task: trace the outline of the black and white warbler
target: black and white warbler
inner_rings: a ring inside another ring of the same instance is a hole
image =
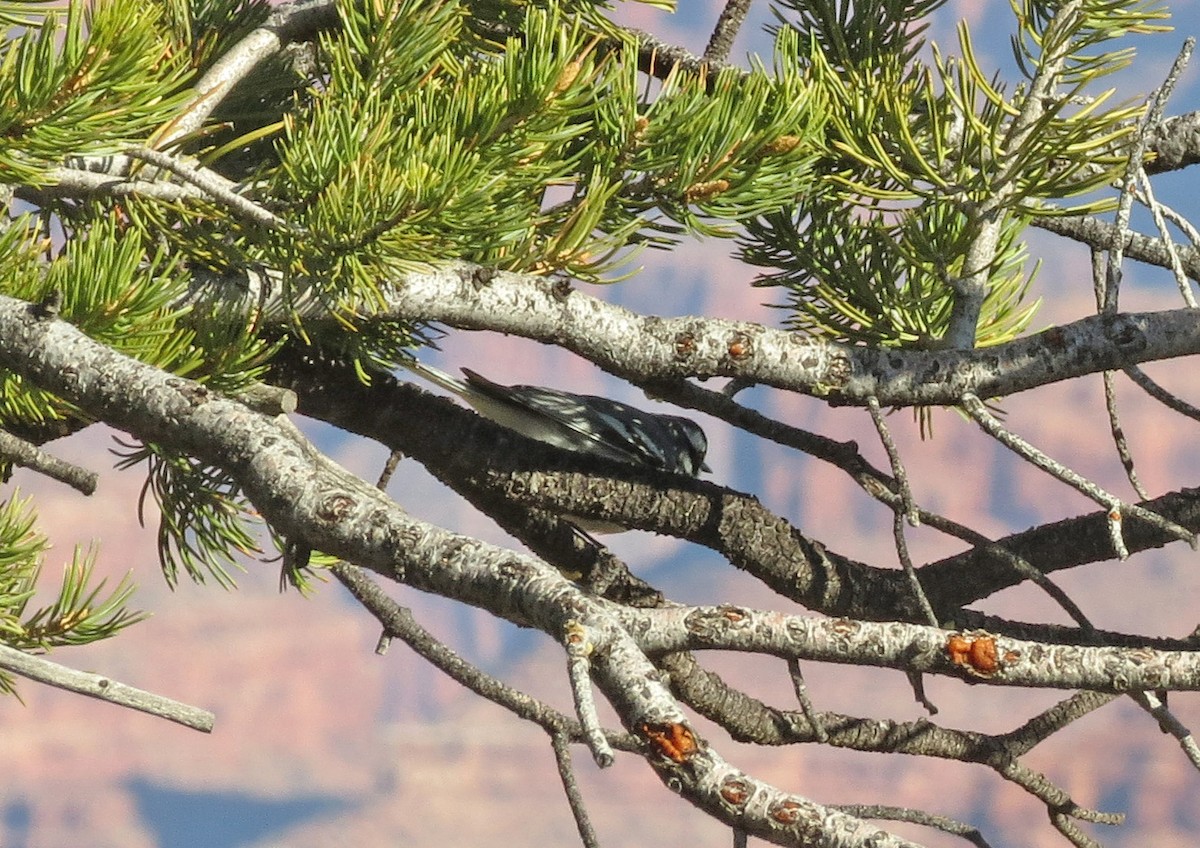
[[[505,386],[492,381],[467,368],[462,369],[465,379],[456,378],[431,366],[413,360],[403,363],[407,368],[460,397],[484,416],[512,430],[539,441],[581,454],[604,457],[636,466],[696,477],[702,471],[711,470],[703,463],[708,445],[704,432],[696,422],[684,417],[651,413],[607,398],[526,385]]]

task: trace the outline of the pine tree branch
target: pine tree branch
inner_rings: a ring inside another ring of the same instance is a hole
[[[42,683],[160,717],[206,733],[213,730],[214,718],[213,713],[124,684],[102,675],[78,671],[0,643],[0,668]]]
[[[826,734],[819,740],[836,747],[865,752],[909,754],[986,765],[1007,780],[1056,810],[1070,801],[1068,794],[1041,774],[1020,764],[1016,759],[1066,725],[1114,699],[1116,695],[1086,692],[1074,696],[1009,733],[996,736],[942,727],[925,718],[915,723],[860,718],[831,712],[818,713],[816,719]],[[819,737],[811,728],[810,718],[800,713],[775,709],[724,683],[718,676],[699,667],[691,654],[669,654],[659,659],[664,669],[671,674],[672,689],[699,713],[727,729],[735,739],[766,745],[779,745],[813,741]],[[1088,817],[1096,815],[1088,811],[1077,811]]]
[[[1138,177],[1144,177],[1143,166],[1149,143],[1149,134],[1152,128],[1160,124],[1163,112],[1180,74],[1190,58],[1195,43],[1194,38],[1188,38],[1185,42],[1163,84],[1148,99],[1146,110],[1128,147],[1127,160],[1123,178],[1119,184],[1120,191],[1114,223],[1118,234],[1129,230],[1133,201],[1137,197]],[[1123,270],[1124,245],[1122,239],[1116,238],[1107,250],[1106,277],[1096,278],[1098,311],[1105,314],[1115,314],[1118,310],[1119,287]],[[1163,243],[1170,258],[1172,270],[1179,273],[1179,262],[1168,245]],[[1186,292],[1186,283],[1181,278],[1180,285]]]
[[[969,394],[964,396],[962,408],[983,430],[1025,461],[1055,477],[1106,508],[1109,521],[1110,539],[1113,546],[1112,553],[1125,560],[1129,555],[1122,533],[1121,526],[1126,518],[1135,517],[1167,533],[1196,547],[1195,533],[1139,505],[1125,502],[1082,475],[1068,468],[1033,446],[1004,426],[977,397]]]
[[[1053,18],[1045,22],[1045,31],[1064,30],[1065,36],[1045,41],[1026,94],[1016,103],[1017,109],[1013,118],[995,140],[995,161],[988,194],[975,205],[963,197],[957,200],[969,209],[975,234],[963,252],[961,274],[949,281],[954,294],[948,325],[943,338],[947,346],[956,349],[975,348],[979,320],[989,288],[991,272],[996,262],[1009,207],[1015,194],[1020,191],[1020,181],[1026,167],[1022,153],[1030,136],[1037,132],[1050,105],[1059,101],[1058,91],[1073,51],[1079,47],[1072,31],[1073,22],[1079,19],[1082,0],[1068,0],[1053,7]]]
[[[862,619],[924,621],[900,572],[890,568],[877,568],[842,557],[807,537],[753,498],[697,480],[692,494],[676,487],[666,499],[656,483],[647,479],[644,493],[626,502],[610,473],[598,475],[573,457],[540,443],[522,440],[521,450],[513,449],[513,434],[443,399],[378,373],[367,387],[344,367],[315,365],[287,357],[276,362],[276,380],[294,385],[301,396],[301,412],[380,442],[423,463],[437,478],[533,545],[535,551],[567,572],[579,573],[596,594],[633,606],[655,606],[661,597],[606,551],[584,544],[559,521],[553,530],[529,525],[530,508],[553,508],[635,525],[706,545],[777,592],[814,610]],[[1049,571],[1112,559],[1105,514],[1097,513],[994,540],[968,533],[972,549],[917,571],[941,621],[1029,640],[1041,639],[1069,644],[1150,645],[1163,650],[1191,650],[1194,642],[1047,624],[1027,624],[985,615],[964,606],[1028,579],[1042,586]],[[1200,502],[1185,493],[1169,496],[1144,505],[1200,532]],[[1135,519],[1126,523],[1126,536],[1132,553],[1166,544],[1171,538]],[[629,511],[595,512],[596,500],[635,504]],[[709,528],[703,514],[723,515],[717,528]],[[513,457],[519,454],[529,468],[513,471]],[[1069,598],[1057,598],[1069,610]]]
[[[244,221],[261,227],[300,232],[294,225],[240,194],[235,183],[208,169],[190,165],[159,151],[146,148],[136,148],[127,156],[71,157],[69,166],[52,169],[46,173],[46,185],[18,187],[16,195],[30,203],[44,205],[52,199],[106,197],[142,197],[170,204],[190,200],[208,200],[223,205]],[[158,178],[152,173],[146,176],[134,175],[133,158],[148,162],[179,177],[184,183],[169,182]]]
[[[61,320],[40,316],[29,304],[0,295],[0,364],[95,416],[144,440],[166,443],[230,474],[276,533],[419,588],[477,606],[508,620],[532,624],[548,634],[561,634],[572,620],[588,627],[596,647],[591,675],[627,728],[640,737],[648,764],[677,792],[718,819],[768,841],[789,844],[806,834],[810,837],[837,833],[841,848],[892,848],[912,844],[802,797],[786,793],[735,768],[695,734],[650,662],[616,620],[609,606],[583,594],[553,568],[535,559],[449,532],[412,518],[375,488],[326,459],[284,419],[260,415],[191,381],[157,370],[99,344]]]
[[[936,609],[964,607],[1003,589],[1019,584],[1026,578],[998,554],[997,550],[1005,550],[1028,562],[1036,562],[1043,575],[1089,563],[1107,561],[1113,556],[1107,511],[1101,510],[1036,527],[995,540],[993,548],[976,548],[924,566],[919,572],[922,585]],[[1200,532],[1200,489],[1184,489],[1138,504],[1143,508],[1195,532]],[[1123,521],[1122,533],[1130,554],[1164,546],[1176,538],[1170,532],[1135,518]]]
[[[162,149],[200,129],[219,105],[241,81],[263,62],[275,55],[288,43],[311,38],[321,31],[337,27],[339,23],[336,1],[332,0],[295,0],[279,5],[263,25],[252,31],[208,69],[195,86],[196,95],[154,141],[154,146]]]
[[[404,275],[383,293],[389,305],[380,317],[441,323],[460,328],[504,332],[559,345],[588,359],[604,369],[643,385],[694,377],[735,377],[824,398],[834,404],[865,405],[873,394],[883,406],[956,405],[967,392],[983,397],[1003,397],[1087,374],[1147,362],[1200,353],[1200,324],[1189,309],[1089,317],[983,350],[883,350],[818,340],[752,323],[695,317],[665,318],[646,316],[601,301],[554,280],[504,272],[488,273],[480,284],[476,266],[458,264],[429,272]]]
[[[966,392],[982,397],[1003,397],[1092,373],[1200,353],[1200,327],[1192,310],[1182,309],[1088,317],[982,350],[937,350],[879,349],[825,341],[753,323],[698,317],[663,318],[638,314],[553,280],[533,275],[491,271],[468,263],[454,263],[432,270],[401,275],[379,291],[386,305],[362,320],[393,320],[443,324],[463,329],[495,331],[553,344],[581,355],[607,371],[651,389],[689,377],[731,377],[823,398],[833,405],[866,405],[873,394],[883,406],[957,405]],[[230,308],[263,309],[282,318],[283,303],[277,298],[263,304],[258,291],[273,291],[269,280],[233,281],[199,272],[194,297],[219,297]],[[315,306],[300,316],[308,322],[327,320]],[[303,291],[292,292],[296,303],[306,303]]]
[[[1114,244],[1116,225],[1091,216],[1044,216],[1032,219],[1032,226],[1066,237],[1098,249],[1107,249]],[[1124,236],[1124,252],[1126,257],[1148,264],[1164,268],[1171,268],[1171,258],[1161,239],[1129,231]],[[1200,250],[1187,246],[1177,246],[1177,250],[1180,262],[1186,275],[1192,280],[1200,280]]]
[[[38,473],[68,485],[85,495],[92,495],[96,488],[98,477],[96,473],[62,460],[42,450],[34,444],[18,437],[4,430],[0,430],[0,457],[16,465],[29,468]]]
[[[875,666],[954,677],[986,685],[1078,689],[1115,693],[1133,693],[1147,690],[1200,691],[1200,650],[1164,651],[1146,648],[1054,644],[1013,639],[980,632],[951,631],[924,625],[890,622],[880,623],[788,615],[772,610],[757,610],[730,605],[711,607],[678,606],[649,610],[622,609],[615,612],[628,632],[635,634],[640,648],[649,654],[707,650],[727,650],[823,662]]]
[[[208,169],[182,161],[168,154],[149,148],[141,147],[129,151],[130,157],[146,162],[171,173],[199,189],[204,195],[228,208],[245,221],[270,229],[286,230],[295,235],[303,234],[303,230],[238,193],[235,183]]]
[[[107,197],[116,198],[133,196],[156,200],[169,204],[189,200],[205,199],[205,192],[193,185],[127,177],[88,168],[76,168],[62,167],[47,171],[45,185],[19,187],[16,192],[18,198],[42,207],[54,199]]]
[[[722,61],[707,62],[703,57],[697,56],[681,46],[668,43],[649,33],[633,28],[627,28],[623,31],[637,42],[638,67],[641,72],[659,79],[664,79],[675,69],[709,80],[722,70],[728,66]],[[620,44],[610,42],[608,46],[612,49],[620,48]]]
[[[739,30],[749,10],[752,0],[726,0],[725,4],[704,53],[704,59],[708,62],[723,62],[727,59]]]
[[[325,371],[287,359],[278,361],[276,380],[294,386],[301,395],[301,412],[378,441],[417,459],[441,480],[493,516],[512,515],[511,521],[534,505],[586,514],[597,499],[623,502],[614,488],[592,490],[596,477],[573,458],[538,442],[522,441],[521,451],[513,451],[510,433],[460,407],[384,375],[376,375],[369,387],[333,365]],[[658,485],[647,480],[645,496],[634,497],[635,511],[602,513],[607,519],[634,524],[706,545],[779,592],[814,610],[875,620],[921,620],[900,572],[848,560],[811,540],[749,496],[696,480],[693,494],[675,488],[670,499],[683,506],[651,513],[643,504],[660,502]],[[1090,640],[1079,629],[1053,625],[1023,625],[963,608],[1006,588],[1051,572],[1113,558],[1106,513],[1098,512],[1039,527],[993,541],[974,533],[971,549],[918,570],[919,578],[941,620],[1031,639],[1112,644],[1144,643],[1149,637],[1100,630]],[[590,574],[597,565],[591,545],[573,549],[578,540],[568,530],[560,540],[537,551],[568,570]],[[1141,505],[1200,533],[1200,500],[1183,491]],[[1124,533],[1131,554],[1167,544],[1173,537],[1135,518],[1125,522]],[[618,576],[616,598],[645,597],[646,588]],[[698,517],[707,512],[728,516],[722,527],[708,529]],[[536,471],[505,471],[519,452]],[[1192,643],[1178,640],[1148,640],[1164,648],[1186,649]],[[1027,565],[1037,561],[1038,572]]]
[[[850,814],[869,819],[878,819],[914,823],[960,837],[978,848],[991,848],[990,844],[976,827],[943,816],[912,809],[892,806],[855,804],[857,805],[838,805],[838,808]]]

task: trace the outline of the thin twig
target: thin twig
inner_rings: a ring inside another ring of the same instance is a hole
[[[0,669],[55,687],[143,712],[207,733],[212,731],[215,718],[211,712],[124,684],[105,676],[72,669],[0,643]]]
[[[633,28],[624,28],[623,32],[634,39],[637,44],[639,70],[651,77],[664,79],[676,68],[683,72],[693,74],[711,82],[717,73],[731,66],[724,62],[716,61],[709,62],[678,45],[668,43],[650,33]],[[614,41],[609,43],[609,49],[624,47],[624,41]]]
[[[873,396],[868,399],[868,409],[890,463],[899,499],[894,505],[893,536],[897,555],[916,599],[928,623],[934,626],[938,626],[938,619],[921,585],[908,549],[905,530],[905,521],[915,526],[919,521],[919,514],[913,499],[905,468],[897,447],[884,418],[878,400]]]
[[[471,691],[507,709],[518,717],[537,724],[550,732],[565,731],[573,739],[582,739],[582,730],[577,721],[542,702],[507,685],[473,666],[432,635],[416,621],[411,612],[391,599],[362,568],[344,562],[333,565],[329,570],[384,627],[389,634],[402,640],[419,655]],[[608,742],[620,750],[635,752],[640,750],[637,742],[630,734],[608,733]]]
[[[386,489],[399,463],[404,455],[399,451],[391,450],[387,459],[376,482],[376,487],[382,491]]]
[[[1078,848],[1103,848],[1103,844],[1093,839],[1081,830],[1072,818],[1070,813],[1052,810],[1050,816],[1052,824],[1070,843]]]
[[[910,524],[917,526],[920,520],[919,513],[914,501],[904,465],[899,455],[898,449],[883,416],[878,399],[872,396],[866,401],[872,420],[889,460],[891,466],[896,491],[900,498],[900,504],[895,511],[903,514]]]
[[[1149,500],[1149,493],[1141,483],[1135,465],[1130,447],[1122,426],[1118,410],[1114,382],[1114,372],[1106,371],[1102,377],[1109,427],[1113,442],[1129,483],[1141,500]]]
[[[1128,231],[1138,172],[1142,169],[1151,133],[1158,128],[1167,102],[1179,77],[1188,63],[1195,44],[1195,39],[1189,36],[1184,42],[1163,84],[1150,96],[1148,106],[1130,149],[1115,221],[1113,242],[1110,246],[1107,279],[1101,303],[1101,312],[1113,313],[1117,312],[1119,288],[1124,251],[1124,234]]]
[[[1175,251],[1175,255],[1179,257],[1181,266],[1185,264],[1187,257],[1187,252],[1195,248],[1200,242],[1200,231],[1184,216],[1166,204],[1158,203],[1158,207],[1165,219],[1175,225],[1187,238],[1192,247],[1184,247]]]
[[[828,732],[819,718],[809,695],[799,662],[795,657],[788,657],[787,664],[789,674],[799,706],[813,733],[815,740],[821,743],[828,743]]]
[[[1160,235],[1160,239],[1170,261],[1170,267],[1185,305],[1190,308],[1197,308],[1197,302],[1193,294],[1174,241],[1171,237],[1163,206],[1154,196],[1152,187],[1144,168],[1139,168],[1136,176],[1139,193],[1139,198],[1150,211]]]
[[[1137,704],[1155,718],[1163,732],[1174,736],[1194,768],[1200,771],[1200,747],[1191,731],[1171,712],[1162,698],[1151,692],[1138,692],[1129,694]]]
[[[1132,453],[1120,422],[1112,371],[1105,371],[1102,377],[1105,395],[1105,403],[1111,434],[1118,457],[1132,486],[1141,499],[1148,500],[1148,494],[1141,485],[1137,475]],[[1094,291],[1098,310],[1103,310],[1107,292],[1106,265],[1105,253],[1094,247],[1091,251],[1091,265]]]
[[[1012,760],[996,768],[996,772],[1006,780],[1020,787],[1045,804],[1052,818],[1061,818],[1054,824],[1061,832],[1077,834],[1085,840],[1090,839],[1078,829],[1073,820],[1077,820],[1116,826],[1124,821],[1124,815],[1119,813],[1107,813],[1079,806],[1066,792],[1052,783],[1042,774],[1027,767],[1016,760]],[[1089,841],[1075,844],[1085,845],[1095,845]]]
[[[1160,386],[1142,370],[1135,366],[1130,366],[1124,369],[1124,373],[1136,384],[1152,397],[1172,410],[1200,422],[1200,408],[1188,403]]]
[[[1120,423],[1114,384],[1114,371],[1104,371],[1102,377],[1105,395],[1105,402],[1111,433],[1116,451],[1131,485],[1142,500],[1147,500],[1149,496],[1140,483],[1136,470],[1131,450]],[[1106,290],[1106,258],[1104,252],[1094,247],[1091,251],[1091,264],[1094,292],[1098,309],[1102,309]]]
[[[96,473],[62,460],[43,450],[39,447],[4,430],[0,430],[0,456],[18,466],[24,467],[70,486],[85,495],[92,495],[96,488],[98,477]]]
[[[599,839],[590,821],[583,798],[576,779],[569,748],[570,740],[566,734],[561,731],[550,733],[552,748],[554,752],[559,775],[583,845],[587,848],[599,848]]]
[[[932,717],[940,712],[938,708],[928,696],[924,684],[924,677],[919,671],[909,670],[905,672],[908,681],[913,692],[914,698]]]
[[[1109,513],[1109,524],[1115,551],[1122,560],[1129,556],[1119,527],[1124,514],[1136,516],[1157,528],[1195,547],[1195,536],[1185,528],[1139,505],[1126,503],[1081,475],[1054,460],[1003,426],[976,396],[968,393],[963,395],[961,406],[982,429],[1010,450],[1105,507]]]
[[[381,491],[385,491],[403,455],[400,451],[391,450],[388,457],[385,461],[376,482],[376,487]],[[373,653],[379,656],[385,655],[390,647],[392,636],[388,629],[382,629]]]
[[[127,177],[122,173],[107,173],[85,168],[60,167],[49,170],[46,175],[46,184],[35,186],[22,186],[17,191],[18,197],[32,204],[44,206],[53,198],[104,197],[108,198],[141,197],[168,203],[176,203],[208,197],[205,192],[193,185]]]
[[[937,626],[937,619],[920,585],[906,542],[904,526],[905,520],[914,525],[920,520],[913,500],[906,472],[897,448],[884,419],[877,399],[872,397],[868,399],[868,409],[890,462],[900,500],[894,505],[893,537],[898,557],[918,601],[930,624]]]
[[[931,626],[940,626],[937,617],[921,585],[908,549],[905,531],[905,521],[900,513],[896,512],[893,516],[893,538],[899,560],[922,611]]]
[[[975,546],[993,556],[1003,560],[1010,568],[1032,582],[1054,600],[1081,629],[1089,631],[1094,629],[1089,619],[1067,593],[1040,569],[1036,567],[1027,559],[1016,554],[1001,544],[981,535]]]
[[[605,738],[596,708],[590,676],[590,655],[594,647],[588,636],[587,628],[575,622],[569,622],[564,640],[567,654],[568,677],[578,718],[583,729],[584,740],[591,751],[595,761],[600,768],[606,768],[612,764],[614,758],[613,753]]]
[[[299,234],[304,230],[237,193],[235,184],[216,173],[207,169],[182,162],[176,158],[161,151],[143,147],[128,150],[130,156],[168,171],[201,190],[212,199],[224,205],[241,217],[260,226]]]

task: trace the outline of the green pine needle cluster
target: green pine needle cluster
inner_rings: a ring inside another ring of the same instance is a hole
[[[1111,91],[1093,91],[1099,79],[1129,64],[1130,48],[1106,49],[1109,43],[1128,35],[1160,31],[1163,14],[1155,4],[1092,0],[1058,3],[1015,2],[1014,53],[1024,76],[1010,91],[981,67],[966,24],[958,26],[959,58],[950,58],[932,44],[929,63],[921,61],[923,18],[941,3],[882,0],[851,4],[827,0],[788,3],[781,30],[791,27],[807,36],[813,78],[829,102],[828,153],[821,167],[825,185],[794,208],[767,215],[749,225],[741,256],[768,269],[760,284],[786,287],[790,324],[815,334],[853,342],[897,346],[937,346],[947,329],[957,280],[983,272],[988,290],[977,327],[976,344],[983,346],[1009,341],[1025,329],[1037,308],[1027,297],[1034,269],[1028,269],[1020,233],[1030,216],[1093,213],[1111,208],[1124,163],[1118,144],[1135,126],[1141,107],[1110,104]]]
[[[47,170],[61,163],[64,156],[118,152],[125,145],[144,143],[146,137],[175,114],[184,101],[189,68],[164,31],[157,7],[135,0],[108,0],[97,3],[70,2],[65,9],[47,9],[40,15],[32,14],[41,4],[5,4],[29,10],[25,15],[0,16],[0,24],[23,20],[23,34],[7,31],[0,59],[0,183],[44,183]]]
[[[47,606],[32,607],[49,542],[35,527],[36,517],[30,498],[21,498],[18,491],[0,503],[0,641],[9,646],[31,652],[45,652],[55,647],[85,644],[108,638],[146,617],[126,606],[134,589],[128,577],[124,578],[109,592],[105,593],[105,581],[93,580],[95,550],[76,549],[70,562],[65,566],[60,586],[54,598]],[[0,692],[15,694],[15,682],[9,674],[0,673]]]
[[[952,298],[945,281],[961,272],[965,241],[971,234],[968,217],[944,204],[922,204],[903,211],[861,210],[845,204],[805,204],[798,210],[764,217],[750,227],[759,243],[743,245],[743,253],[749,261],[778,269],[759,278],[758,286],[784,286],[787,295],[785,324],[802,332],[889,347],[936,348],[948,321]],[[1032,276],[1020,238],[1024,228],[1022,221],[1009,219],[1002,233],[997,252],[998,264],[990,270],[992,284],[981,315],[979,344],[986,347],[1017,335],[1035,313],[1038,302],[1025,299]],[[930,266],[930,257],[943,258],[944,264]]]
[[[302,240],[279,238],[269,259],[273,267],[285,267],[307,283],[317,280],[330,303],[359,295],[366,303],[381,275],[441,259],[464,259],[513,270],[566,273],[585,280],[601,280],[624,262],[631,247],[663,243],[676,232],[728,232],[727,225],[790,202],[812,181],[807,170],[822,122],[817,98],[795,61],[773,76],[764,71],[722,73],[713,84],[682,74],[670,76],[653,97],[642,93],[628,42],[618,52],[595,31],[554,4],[526,10],[520,28],[493,42],[483,41],[469,28],[466,4],[409,1],[378,9],[370,4],[346,10],[346,32],[323,42],[329,76],[287,121],[270,190],[306,234]]]
[[[153,498],[159,513],[157,543],[159,559],[169,586],[176,586],[181,568],[193,582],[204,583],[209,576],[226,589],[236,586],[229,568],[240,568],[239,561],[260,551],[253,531],[257,526],[254,514],[235,481],[224,471],[206,466],[188,457],[154,444],[122,444],[118,468],[125,469],[145,463],[148,470],[138,512],[141,523],[146,524],[147,497]]]

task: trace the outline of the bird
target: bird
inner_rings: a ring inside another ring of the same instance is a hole
[[[608,398],[528,385],[501,385],[468,368],[461,369],[465,379],[458,378],[415,359],[405,359],[404,367],[461,398],[482,415],[511,430],[536,440],[580,454],[603,457],[636,467],[695,477],[712,470],[704,463],[708,445],[705,433],[697,423],[686,417],[653,413]]]

